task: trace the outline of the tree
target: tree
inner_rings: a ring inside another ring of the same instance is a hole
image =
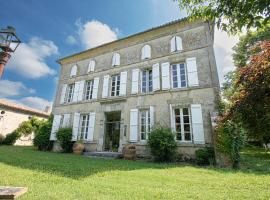
[[[180,8],[185,9],[191,17],[191,19],[201,18],[207,20],[213,21],[215,20],[218,27],[219,28],[229,33],[234,33],[241,32],[243,28],[249,29],[252,28],[260,28],[265,26],[269,22],[269,18],[270,9],[269,2],[265,0],[245,0],[247,1],[239,0],[234,0],[230,1],[226,0],[213,0],[209,1],[197,0],[178,0]]]

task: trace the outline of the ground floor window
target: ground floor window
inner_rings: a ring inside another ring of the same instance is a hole
[[[148,138],[148,132],[150,132],[151,125],[150,120],[150,114],[149,110],[141,110],[140,113],[140,136],[141,140],[147,140]]]
[[[89,114],[82,114],[80,117],[79,132],[78,136],[78,140],[86,140],[87,138],[88,131],[89,125]]]
[[[174,111],[175,124],[176,140],[183,141],[190,141],[192,140],[190,122],[190,109],[188,108],[175,108]]]

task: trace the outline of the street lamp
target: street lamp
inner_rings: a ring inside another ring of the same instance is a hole
[[[4,67],[10,58],[11,57],[10,53],[15,51],[21,42],[19,38],[17,36],[13,27],[9,26],[6,26],[8,27],[4,29],[0,29],[0,50],[1,48],[0,57],[0,78],[1,78],[3,73]]]

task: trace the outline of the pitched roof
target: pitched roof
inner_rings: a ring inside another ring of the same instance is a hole
[[[28,113],[34,115],[47,118],[48,116],[49,118],[50,113],[47,113],[43,111],[31,108],[20,104],[14,103],[14,102],[3,99],[0,99],[0,107],[4,107],[18,111],[25,112],[23,113]]]

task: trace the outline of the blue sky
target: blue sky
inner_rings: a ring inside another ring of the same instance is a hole
[[[3,8],[0,13],[0,27],[3,28],[10,25],[15,27],[18,35],[23,42],[8,63],[0,84],[0,98],[6,98],[39,109],[44,109],[46,105],[50,105],[54,98],[57,81],[59,66],[56,62],[57,59],[92,47],[102,43],[121,38],[162,24],[186,16],[185,12],[179,9],[177,3],[170,0],[94,0],[90,1],[84,0],[11,0],[7,1],[1,0],[1,6]],[[237,37],[229,37],[224,33],[217,31],[215,49],[217,58],[217,62],[222,72],[231,70],[233,66],[231,62],[231,48],[237,40]]]

